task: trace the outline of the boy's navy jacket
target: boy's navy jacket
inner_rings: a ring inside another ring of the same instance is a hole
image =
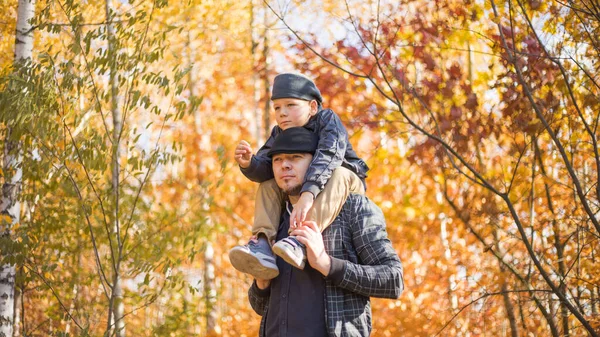
[[[310,119],[304,127],[309,130],[319,135],[319,143],[318,148],[306,173],[305,180],[301,192],[309,191],[316,197],[322,190],[336,168],[342,166],[354,172],[364,182],[369,168],[365,162],[357,156],[348,139],[348,134],[339,117],[330,109],[323,109]],[[279,126],[275,126],[266,142],[252,158],[250,165],[246,168],[241,168],[241,172],[249,179],[260,183],[274,178],[271,159],[267,155],[275,138],[282,130]]]

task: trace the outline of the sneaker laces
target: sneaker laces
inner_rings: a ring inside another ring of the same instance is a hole
[[[302,248],[306,247],[295,237],[293,236],[289,236],[281,240],[291,245],[294,247],[298,247]]]
[[[259,241],[259,239],[254,240],[250,239],[252,240],[249,240],[247,245],[246,245],[250,251],[257,253],[261,253],[262,254],[270,257],[273,256],[271,249],[268,245],[268,243],[264,244]]]
[[[247,244],[248,248],[260,248],[258,242],[254,240],[249,240]]]

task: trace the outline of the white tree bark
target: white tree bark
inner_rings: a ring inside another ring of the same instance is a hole
[[[107,23],[108,51],[111,65],[110,68],[109,80],[111,103],[111,108],[113,120],[113,136],[112,179],[113,199],[114,203],[113,224],[111,238],[116,245],[112,252],[114,258],[115,264],[113,268],[113,284],[110,302],[109,313],[109,330],[114,327],[116,337],[125,337],[124,306],[123,300],[122,279],[120,273],[120,269],[122,254],[122,245],[120,233],[119,210],[119,179],[120,165],[119,160],[121,152],[120,139],[123,125],[122,114],[119,106],[118,95],[117,69],[116,64],[115,30],[112,21],[114,17],[114,10],[111,0],[105,0],[105,6]],[[111,327],[111,317],[115,325]]]
[[[20,150],[20,144],[10,140],[11,130],[10,124],[7,128],[4,150],[4,159],[2,165],[2,170],[5,176],[0,197],[0,215],[9,222],[8,226],[4,221],[0,222],[0,236],[10,236],[10,231],[13,225],[20,222],[20,203],[18,199],[22,178],[22,174]],[[0,265],[0,336],[12,337],[14,320],[14,295],[15,265]],[[34,17],[35,0],[19,0],[18,7],[15,46],[15,63],[32,57],[33,43],[33,33],[30,21]]]
[[[263,114],[263,133],[266,138],[270,135],[270,129],[271,121],[270,117],[271,113],[270,102],[270,94],[271,94],[269,77],[268,77],[270,65],[270,44],[269,37],[270,25],[268,21],[269,16],[265,8],[263,12],[263,16],[264,24],[265,28],[263,34],[263,43],[262,58],[264,61],[263,69],[261,74],[263,83],[263,91],[265,99]],[[261,140],[258,144],[262,144],[262,137]]]
[[[23,307],[23,294],[19,287],[15,285],[14,292],[14,311],[13,315],[14,319],[13,324],[13,337],[21,337],[21,331],[20,327]],[[22,270],[18,272],[22,274]]]
[[[256,144],[263,144],[262,131],[263,131],[262,122],[262,111],[260,107],[260,100],[261,96],[260,87],[260,75],[258,71],[260,59],[257,52],[257,47],[259,46],[258,35],[255,20],[255,10],[254,1],[250,1],[250,25],[251,47],[251,53],[252,59],[251,59],[253,70],[252,80],[254,93],[254,118],[253,122],[254,130],[254,135]]]
[[[33,33],[30,21],[34,16],[35,12],[35,0],[19,0],[18,5],[18,13],[16,29],[15,56],[15,61],[30,58],[32,57],[33,43]]]
[[[217,294],[215,279],[214,252],[212,244],[208,241],[204,257],[205,262],[204,279],[205,312],[206,320],[206,336],[208,337],[221,336],[221,329],[218,323],[218,316],[216,306],[215,307]]]

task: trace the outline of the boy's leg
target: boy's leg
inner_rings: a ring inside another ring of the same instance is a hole
[[[276,239],[277,232],[280,222],[281,213],[284,197],[283,193],[276,183],[275,179],[272,179],[260,184],[257,193],[255,203],[255,213],[252,234],[258,237],[262,234],[267,238],[269,242]]]
[[[335,170],[322,191],[317,197],[307,215],[305,219],[315,221],[321,232],[333,222],[341,210],[347,199],[350,193],[355,193],[364,194],[365,191],[363,183],[357,175],[348,169],[340,167]],[[305,247],[292,236],[275,243],[273,247],[273,251],[287,262],[292,265],[298,268],[303,269],[306,259]]]
[[[235,268],[240,271],[251,275],[258,279],[271,279],[277,276],[279,273],[270,244],[271,240],[275,239],[279,222],[283,198],[283,194],[273,179],[259,185],[256,198],[255,207],[255,215],[252,229],[252,233],[256,236],[256,240],[250,240],[248,244],[234,247],[229,252],[230,261]]]
[[[363,183],[359,177],[355,173],[344,167],[339,167],[333,171],[331,178],[329,179],[322,192],[317,197],[307,215],[307,220],[315,221],[321,232],[329,226],[335,219],[340,212],[348,196],[352,193],[363,194],[364,196],[365,191]]]

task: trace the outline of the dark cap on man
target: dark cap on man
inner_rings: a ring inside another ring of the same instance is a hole
[[[278,135],[276,137],[271,148],[267,154],[270,157],[277,154],[306,153],[314,154],[317,150],[319,138],[317,134],[310,131],[303,127],[293,127],[283,131]]]
[[[284,73],[276,76],[273,83],[271,100],[283,98],[294,98],[308,101],[315,100],[322,105],[323,99],[319,90],[313,81],[303,75],[290,73]]]

